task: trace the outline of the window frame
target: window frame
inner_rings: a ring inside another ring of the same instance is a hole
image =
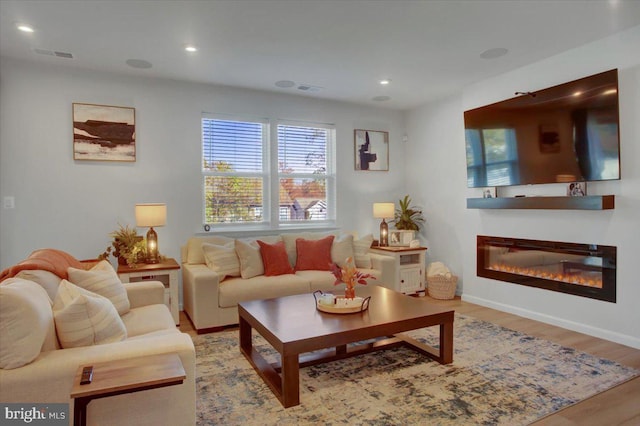
[[[245,116],[203,112],[200,120],[201,134],[200,139],[201,197],[201,213],[203,225],[208,225],[211,232],[266,230],[276,230],[297,228],[314,229],[324,229],[328,227],[335,227],[337,222],[336,135],[335,124]],[[282,176],[295,179],[317,178],[317,174],[301,173],[281,174],[278,166],[279,156],[279,145],[278,132],[279,126],[287,126],[325,129],[327,131],[326,152],[326,173],[322,175],[326,182],[327,220],[306,220],[280,221],[280,204],[279,183]],[[204,120],[235,121],[239,122],[258,123],[262,124],[262,173],[253,173],[243,172],[229,173],[209,171],[204,168]],[[206,176],[224,176],[255,177],[260,176],[263,180],[263,214],[262,221],[256,222],[208,223],[206,219],[207,198],[206,193]]]
[[[286,120],[281,119],[275,120],[272,129],[272,135],[274,143],[272,145],[272,166],[275,176],[271,190],[279,192],[280,189],[279,184],[281,178],[284,177],[295,179],[312,179],[318,176],[311,173],[299,173],[281,174],[278,166],[279,156],[279,145],[278,130],[279,126],[285,126],[322,129],[327,131],[326,152],[326,172],[323,176],[326,181],[327,219],[323,220],[302,220],[280,221],[279,210],[279,197],[276,212],[272,212],[272,217],[277,217],[277,228],[303,227],[316,228],[323,228],[327,226],[334,226],[337,220],[336,197],[336,175],[335,152],[336,148],[335,139],[335,126],[331,124]]]

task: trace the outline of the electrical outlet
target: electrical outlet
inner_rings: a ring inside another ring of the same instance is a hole
[[[5,196],[3,199],[3,203],[4,209],[14,209],[15,207],[15,197],[13,196]]]

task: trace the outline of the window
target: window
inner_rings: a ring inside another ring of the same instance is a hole
[[[329,219],[327,196],[327,190],[334,178],[328,172],[327,159],[330,130],[321,128],[293,126],[280,124],[277,132],[278,144],[278,174],[280,198],[279,202],[281,213],[284,207],[290,211],[287,216],[280,214],[280,221],[325,221]]]
[[[211,224],[249,222],[261,222],[265,220],[263,213],[265,187],[268,169],[263,155],[267,127],[266,123],[256,122],[202,119],[203,160],[204,190],[204,215],[205,223]]]
[[[327,224],[335,221],[334,129],[330,126],[290,124],[282,122],[275,125],[275,132],[268,120],[244,121],[202,117],[202,134],[204,197],[204,223],[223,226],[240,224],[275,228],[289,224]]]
[[[517,158],[517,143],[514,129],[466,129],[467,175],[468,187],[487,186],[498,186],[509,185],[518,181]]]

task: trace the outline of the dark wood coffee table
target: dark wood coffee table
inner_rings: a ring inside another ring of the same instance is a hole
[[[312,294],[304,294],[273,299],[242,302],[238,304],[240,345],[241,351],[277,397],[285,408],[299,404],[299,368],[380,350],[401,346],[409,347],[443,364],[450,364],[453,360],[453,334],[454,310],[430,303],[423,299],[412,298],[380,286],[358,286],[357,296],[371,296],[369,309],[363,312],[348,314],[335,314],[320,312],[315,307],[315,300]],[[440,326],[439,350],[406,336],[397,333],[436,325]],[[252,345],[252,328],[262,335],[280,355],[280,363],[269,364]],[[378,338],[383,339],[354,345],[346,345]],[[325,351],[308,353],[327,348],[332,348]]]

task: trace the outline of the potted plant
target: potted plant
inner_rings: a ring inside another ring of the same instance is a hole
[[[102,254],[97,257],[100,259],[106,259],[111,255],[117,258],[119,264],[133,267],[145,258],[146,254],[146,244],[143,237],[139,235],[134,227],[119,225],[119,229],[110,233],[109,236],[113,238],[113,242],[106,249]]]
[[[406,230],[419,231],[421,222],[423,224],[425,220],[422,214],[422,211],[410,205],[411,203],[411,199],[407,194],[403,199],[399,200],[399,207],[395,211],[394,219],[390,222],[394,223],[397,230]]]

